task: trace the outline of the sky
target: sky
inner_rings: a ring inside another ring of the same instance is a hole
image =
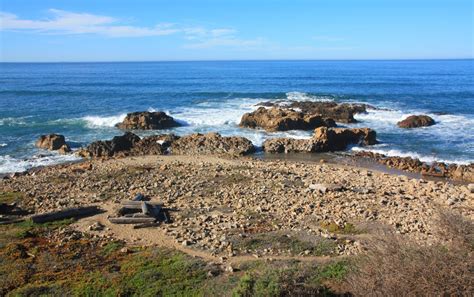
[[[474,58],[474,13],[472,0],[239,0],[85,0],[78,1],[63,0],[0,0],[0,62],[122,61],[229,60],[292,59],[453,59]]]

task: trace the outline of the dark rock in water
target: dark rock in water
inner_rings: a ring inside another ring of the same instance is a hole
[[[135,144],[131,151],[131,155],[161,155],[167,153],[168,149],[175,140],[179,139],[179,137],[173,134],[164,134],[160,135],[155,135],[142,138],[142,139]]]
[[[412,128],[430,126],[435,124],[435,120],[430,117],[426,115],[412,115],[401,121],[396,124],[401,128]]]
[[[311,114],[316,115],[320,115],[325,118],[331,118],[337,122],[348,123],[353,123],[357,122],[354,118],[354,114],[361,113],[365,113],[368,108],[375,109],[375,107],[366,104],[350,103],[343,103],[339,104],[335,102],[325,102],[303,101],[291,101],[288,103],[287,101],[284,105],[280,102],[263,102],[258,104],[258,105],[270,107],[271,106],[276,106],[281,108],[290,109],[299,109],[302,113],[306,115]]]
[[[244,114],[241,119],[240,125],[241,127],[256,128],[262,128],[268,131],[277,131],[300,130],[309,130],[324,126],[325,127],[333,127],[336,125],[333,119],[327,118],[323,118],[322,116],[313,114],[306,114],[289,109],[284,109],[275,107],[268,109],[264,107],[260,107],[254,112]]]
[[[128,130],[146,130],[163,129],[175,127],[180,126],[172,117],[163,112],[147,112],[138,112],[128,113],[126,117],[123,122],[116,125],[117,128]]]
[[[65,153],[70,152],[70,147],[66,144],[64,136],[59,134],[49,134],[47,135],[41,135],[34,145],[39,148],[49,150],[60,150],[61,153]]]
[[[275,153],[304,152],[311,153],[320,152],[337,151],[346,149],[348,145],[352,144],[371,145],[376,143],[376,133],[374,130],[367,128],[357,128],[353,129],[343,128],[333,128],[321,127],[316,129],[312,138],[308,139],[275,138],[266,140],[263,145],[264,152]]]
[[[254,152],[255,149],[250,140],[242,137],[223,137],[217,133],[200,134],[198,133],[185,136],[182,137],[172,143],[171,148],[172,154],[185,155],[201,155],[199,154],[207,155],[220,154],[241,155],[245,155]]]
[[[130,132],[126,132],[123,136],[115,136],[112,140],[102,141],[97,141],[90,144],[86,149],[79,152],[79,155],[86,157],[110,157],[120,152],[130,151],[135,144],[140,141],[140,138],[136,135]]]

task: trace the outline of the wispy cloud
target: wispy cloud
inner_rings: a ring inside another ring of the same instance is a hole
[[[344,41],[344,38],[333,36],[324,35],[321,35],[317,36],[313,36],[312,39],[317,41],[328,42],[333,42]]]
[[[51,16],[50,18],[37,20],[27,19],[22,19],[14,14],[4,12],[0,12],[0,30],[21,31],[26,31],[49,34],[94,34],[112,37],[134,37],[157,36],[171,35],[183,31],[172,24],[164,23],[151,27],[130,26],[121,24],[119,20],[112,17],[85,13],[77,13],[54,9],[47,10]]]
[[[202,49],[216,47],[237,47],[240,49],[249,49],[262,46],[265,44],[265,40],[263,38],[247,39],[242,39],[237,36],[238,31],[234,29],[215,29],[207,30],[203,28],[195,28],[186,30],[186,38],[191,42],[183,46],[186,48],[195,49]]]

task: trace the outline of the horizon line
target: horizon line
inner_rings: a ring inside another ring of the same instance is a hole
[[[261,62],[268,62],[275,61],[273,62],[294,61],[296,62],[301,61],[301,62],[308,61],[331,61],[335,62],[340,61],[342,62],[347,61],[445,61],[468,60],[474,60],[474,56],[469,58],[395,58],[373,59],[214,59],[206,59],[198,60],[200,59],[192,60],[194,59],[186,60],[187,59],[179,60],[112,60],[108,61],[106,60],[76,61],[0,61],[0,64],[36,64],[59,63],[155,63],[178,62]]]

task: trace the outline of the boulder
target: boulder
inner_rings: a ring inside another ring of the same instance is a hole
[[[140,141],[140,137],[130,132],[126,132],[123,136],[116,136],[111,140],[101,141],[97,141],[90,144],[85,150],[81,150],[78,154],[84,157],[110,157],[115,155],[120,152],[125,152],[130,151],[135,144]]]
[[[376,133],[374,130],[367,128],[356,128],[352,129],[346,128],[333,128],[321,127],[316,129],[314,135],[309,139],[274,138],[266,140],[263,144],[264,152],[275,153],[305,152],[309,153],[335,151],[345,150],[349,144],[372,145],[376,143]]]
[[[353,144],[370,145],[376,144],[376,132],[369,128],[333,128],[329,129],[325,127],[321,127],[316,129],[314,134],[312,138],[318,142],[322,143],[325,150],[331,151],[335,151],[344,150],[349,144]]]
[[[146,111],[144,112],[138,112],[128,113],[124,120],[120,123],[116,125],[119,129],[130,130],[146,130],[163,129],[175,127],[180,126],[172,117],[163,112],[150,112]]]
[[[262,106],[273,107],[277,106],[281,108],[298,110],[307,115],[310,114],[316,115],[320,115],[325,118],[331,118],[337,122],[346,123],[354,123],[358,121],[354,119],[354,114],[361,113],[365,113],[368,108],[376,109],[374,107],[366,104],[350,103],[343,103],[339,104],[335,102],[325,102],[303,101],[277,102],[263,102],[258,104]]]
[[[65,141],[65,137],[63,135],[55,134],[50,134],[46,135],[41,135],[35,143],[36,147],[43,149],[50,150],[60,150],[66,153],[70,151],[70,149],[68,145],[67,145]]]
[[[304,114],[304,113],[289,109],[285,109],[274,107],[268,109],[264,107],[261,107],[253,112],[244,114],[241,119],[240,125],[241,127],[256,128],[262,128],[268,131],[306,130],[310,130],[319,127],[333,127],[336,125],[333,119],[328,118],[324,118],[320,115],[312,114]]]
[[[403,128],[412,128],[430,126],[434,125],[435,123],[434,119],[426,115],[412,115],[401,121],[397,123],[398,127]]]
[[[223,137],[217,133],[200,134],[196,133],[179,138],[171,144],[171,150],[172,154],[185,155],[212,155],[216,154],[245,155],[254,152],[255,149],[250,140],[242,137]]]

